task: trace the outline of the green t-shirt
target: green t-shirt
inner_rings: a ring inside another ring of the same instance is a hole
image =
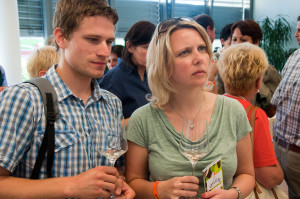
[[[132,115],[127,127],[127,136],[129,140],[143,147],[147,148],[148,152],[149,181],[163,181],[175,177],[192,175],[192,166],[188,159],[183,156],[179,151],[180,133],[171,124],[162,110],[153,108],[150,103],[134,111]],[[233,177],[236,171],[237,165],[236,145],[239,140],[252,130],[250,126],[244,109],[238,101],[219,95],[217,99],[211,120],[208,126],[210,149],[209,153],[197,162],[194,175],[198,177],[200,181],[200,185],[199,194],[204,192],[202,170],[209,164],[219,157],[222,157],[224,185],[224,189],[228,189],[232,183]]]

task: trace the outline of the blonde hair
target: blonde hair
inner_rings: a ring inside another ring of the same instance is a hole
[[[39,76],[39,72],[43,70],[47,71],[51,66],[58,63],[59,61],[59,54],[54,46],[45,46],[33,51],[33,52],[28,59],[27,64],[27,70],[30,76],[30,78],[38,77]]]
[[[258,78],[262,76],[266,70],[268,66],[268,60],[266,55],[264,51],[259,47],[250,43],[244,43],[240,44],[233,45],[226,49],[221,55],[219,60],[217,64],[218,70],[225,85],[225,90],[230,94],[238,96],[243,96],[248,94],[250,88],[253,88]]]
[[[170,80],[170,77],[173,72],[174,68],[170,66],[174,66],[174,55],[171,48],[171,36],[174,31],[187,28],[196,30],[200,35],[204,41],[206,45],[206,49],[210,59],[212,56],[211,43],[209,38],[205,30],[196,22],[192,20],[190,21],[183,20],[177,22],[177,24],[170,26],[167,31],[160,33],[158,29],[160,26],[158,25],[154,33],[151,41],[148,48],[146,61],[148,78],[148,83],[152,94],[150,97],[148,96],[149,101],[151,101],[153,106],[156,107],[162,108],[162,106],[168,103],[170,99],[171,94],[176,92]]]

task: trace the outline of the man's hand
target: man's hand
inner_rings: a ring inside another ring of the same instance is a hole
[[[101,197],[106,198],[110,196],[110,194],[115,192],[117,185],[119,174],[116,168],[107,166],[100,166],[89,170],[71,178],[71,182],[66,185],[65,193],[67,197],[74,198],[96,198]]]

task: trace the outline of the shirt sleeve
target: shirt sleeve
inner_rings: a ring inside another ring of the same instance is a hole
[[[23,156],[23,155],[29,147],[30,143],[29,140],[33,139],[32,138],[34,126],[33,124],[35,120],[33,102],[32,104],[31,96],[27,90],[19,86],[14,86],[7,89],[0,93],[0,166],[10,171],[13,171],[15,167]]]
[[[147,117],[146,115],[146,111],[143,110],[147,107],[143,107],[138,109],[132,114],[132,115],[129,121],[126,131],[128,140],[129,140],[142,147],[143,147],[147,148],[148,144],[147,144],[148,142],[146,138],[146,134],[147,134],[146,130],[143,126],[143,120]]]

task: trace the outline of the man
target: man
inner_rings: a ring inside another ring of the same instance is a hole
[[[294,35],[297,40],[297,41],[300,46],[300,16],[298,16],[297,21],[298,19],[297,28],[296,26],[296,31],[295,35]]]
[[[60,0],[57,4],[53,24],[57,47],[61,49],[61,57],[58,64],[49,69],[45,76],[55,88],[58,98],[59,118],[55,123],[55,151],[52,170],[54,178],[46,179],[45,162],[40,173],[41,180],[33,180],[29,179],[45,129],[45,119],[41,97],[36,87],[26,83],[10,87],[0,94],[0,198],[108,198],[111,193],[123,196],[120,198],[133,198],[135,193],[123,180],[116,168],[102,165],[107,165],[108,161],[99,154],[107,138],[112,122],[122,113],[120,100],[112,94],[100,88],[95,79],[102,76],[110,53],[111,44],[114,40],[114,26],[118,19],[116,12],[103,0]]]
[[[202,14],[195,16],[193,19],[205,29],[211,41],[211,43],[213,43],[216,36],[215,34],[215,30],[214,23],[213,19],[209,16],[205,14]]]
[[[7,87],[7,81],[6,77],[5,72],[2,66],[0,64],[0,92],[6,89]]]
[[[213,19],[209,16],[205,14],[202,14],[195,16],[193,19],[204,28],[210,39],[210,40],[212,44],[216,36],[215,33],[214,23]],[[218,70],[216,65],[217,63],[217,57],[213,56],[215,57],[211,60],[211,65],[208,78],[207,88],[213,93],[218,93],[218,88],[216,85],[216,75],[218,74]]]
[[[276,155],[283,169],[286,183],[287,182],[290,199],[300,199],[300,127],[300,49],[298,49],[288,59],[282,71],[282,79],[275,92],[271,101],[271,103],[277,106],[276,117],[276,122],[273,131],[274,131],[275,149]],[[298,18],[298,24],[295,36],[299,43],[300,15]]]

